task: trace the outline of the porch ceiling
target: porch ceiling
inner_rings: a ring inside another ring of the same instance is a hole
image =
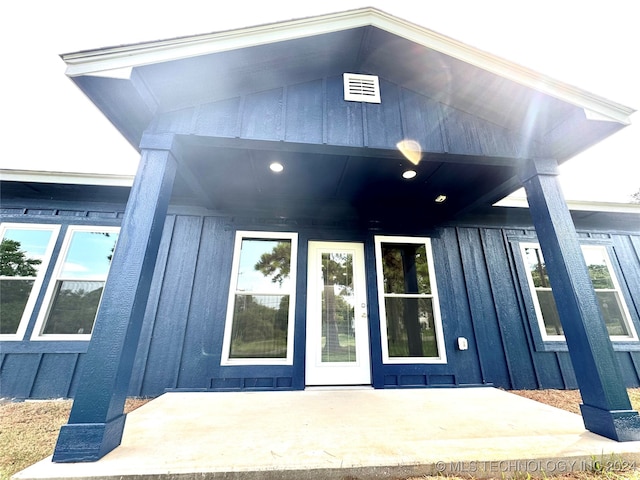
[[[218,146],[214,149],[205,141],[194,142],[192,138],[182,137],[180,156],[183,163],[173,193],[175,203],[205,205],[214,210],[256,215],[266,214],[284,218],[308,218],[328,220],[391,224],[419,220],[422,225],[436,225],[478,205],[484,205],[501,197],[503,191],[515,188],[513,177],[515,166],[506,164],[485,165],[473,162],[471,158],[446,155],[428,155],[416,166],[400,156],[373,150],[368,156],[356,151],[333,152],[329,154],[302,150],[295,151]],[[272,172],[268,166],[274,162],[281,163],[285,170],[279,173]],[[416,178],[404,179],[401,174],[410,169],[417,172]],[[445,202],[435,202],[438,195],[446,195]]]

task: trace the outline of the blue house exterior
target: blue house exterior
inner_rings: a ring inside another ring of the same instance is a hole
[[[631,109],[568,86],[377,10],[364,9],[248,29],[63,55],[70,77],[141,153],[140,168],[131,186],[125,181],[50,179],[7,174],[2,181],[2,241],[36,262],[2,275],[3,289],[13,292],[18,313],[7,314],[1,344],[2,396],[25,398],[75,397],[70,419],[61,431],[53,461],[95,461],[119,444],[126,416],[122,414],[125,396],[157,396],[168,390],[300,390],[314,386],[353,385],[392,388],[493,385],[509,389],[580,388],[586,428],[619,441],[640,439],[640,417],[631,407],[625,388],[640,386],[640,211],[631,205],[615,211],[569,210],[557,183],[557,165],[627,125]],[[491,206],[523,185],[527,194],[529,209]]]

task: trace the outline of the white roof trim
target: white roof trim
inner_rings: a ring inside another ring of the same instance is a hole
[[[634,213],[640,215],[640,204],[591,201],[575,201],[567,200],[567,205],[570,211],[584,211],[599,212],[622,213]],[[523,197],[506,197],[493,205],[499,207],[529,208],[527,199]]]
[[[88,185],[118,186],[131,187],[133,184],[134,175],[100,174],[65,172],[19,170],[0,169],[0,180],[5,181],[44,183],[73,184]]]
[[[599,116],[626,125],[630,124],[629,117],[635,110],[578,88],[553,79],[433,31],[398,18],[373,8],[362,9],[215,33],[92,50],[61,55],[67,65],[67,75],[72,76],[88,75],[103,71],[114,70],[168,61],[305,37],[371,25],[481,68],[518,83],[593,112]]]

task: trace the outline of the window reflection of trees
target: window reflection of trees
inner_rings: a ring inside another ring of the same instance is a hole
[[[254,292],[250,294],[237,291],[235,296],[229,355],[230,359],[249,358],[286,358],[288,342],[289,308],[290,297],[283,285],[290,275],[291,261],[291,240],[276,241],[269,239],[244,239],[242,242],[240,263],[243,263],[242,255],[261,247],[273,246],[271,250],[262,252],[258,260],[253,266],[254,271],[262,273],[263,277],[277,286],[277,293]]]
[[[619,292],[615,290],[615,285],[610,271],[604,257],[604,251],[599,249],[593,251],[599,256],[588,259],[587,269],[601,309],[609,335],[616,336],[630,336],[622,306]],[[547,335],[565,335],[562,327],[545,262],[539,247],[526,247],[524,250],[528,265],[528,270],[533,284],[545,327]]]
[[[324,252],[321,257],[323,289],[321,293],[322,297],[322,362],[356,362],[354,321],[353,278],[353,255],[346,253],[330,253]]]
[[[42,263],[42,259],[30,258],[27,252],[22,249],[21,242],[5,237],[0,244],[0,297],[1,301],[0,316],[0,334],[12,334],[16,333],[34,284],[38,272],[37,267]]]
[[[382,245],[382,255],[388,349],[389,357],[438,357],[429,271],[425,244],[408,244],[390,243]]]
[[[92,331],[112,258],[120,234],[112,231],[102,231],[98,228],[86,230],[70,226],[68,248],[57,271],[53,290],[44,325],[41,331],[42,335],[90,335]]]

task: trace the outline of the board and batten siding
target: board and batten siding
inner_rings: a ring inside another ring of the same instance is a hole
[[[167,133],[227,139],[239,139],[275,142],[289,142],[300,145],[320,145],[337,147],[366,147],[375,149],[397,151],[396,143],[409,137],[419,143],[424,152],[514,158],[527,154],[544,156],[544,145],[460,110],[451,107],[381,78],[380,83],[382,102],[378,104],[343,101],[343,76],[333,76],[226,99],[160,114],[153,121],[146,132],[152,134]]]
[[[303,359],[307,241],[313,240],[361,241],[365,244],[372,344],[379,347],[380,339],[374,266],[374,233],[366,230],[351,230],[349,226],[319,226],[312,222],[216,216],[205,213],[185,213],[173,208],[166,221],[146,311],[129,394],[133,396],[156,396],[168,390],[303,389]],[[431,231],[375,232],[375,234],[431,236],[448,361],[445,365],[383,365],[379,353],[372,356],[374,387],[393,388],[430,385],[467,385],[490,384],[509,389],[578,388],[567,350],[540,344],[525,283],[518,245],[519,241],[536,241],[533,228],[490,227],[459,225],[439,228]],[[235,230],[294,231],[299,234],[299,248],[294,365],[220,367],[220,359],[235,235]],[[73,397],[87,342],[29,341],[27,335],[23,341],[2,342],[0,350],[1,384],[0,397],[31,398]],[[613,262],[637,330],[640,307],[640,236],[634,234],[579,231],[582,240],[606,244],[615,257]],[[3,217],[3,221],[72,224],[83,221],[89,224],[118,224],[120,214],[104,213],[103,218],[63,217],[44,210],[19,210]],[[616,346],[617,355],[627,386],[640,386],[640,348],[637,342]],[[461,351],[456,348],[457,337],[468,338],[469,350]]]

